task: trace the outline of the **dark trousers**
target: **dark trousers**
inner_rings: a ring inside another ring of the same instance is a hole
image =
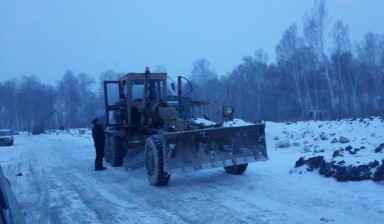
[[[102,165],[104,154],[104,145],[95,145],[96,153],[95,165],[95,169],[99,169],[103,166]]]

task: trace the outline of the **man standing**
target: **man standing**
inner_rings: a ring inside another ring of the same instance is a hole
[[[104,170],[107,168],[102,165],[102,163],[104,155],[105,138],[105,134],[103,128],[103,126],[99,123],[99,119],[97,118],[96,118],[91,122],[95,125],[94,126],[92,129],[92,136],[94,141],[94,145],[96,150],[95,169],[95,171],[99,171]]]

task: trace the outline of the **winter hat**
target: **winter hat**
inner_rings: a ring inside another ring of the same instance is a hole
[[[96,122],[100,121],[98,120],[100,119],[96,118],[91,121],[93,122],[91,123],[96,124]]]

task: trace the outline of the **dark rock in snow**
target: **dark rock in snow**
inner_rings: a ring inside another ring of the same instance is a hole
[[[351,150],[353,149],[346,150],[349,151],[349,154],[356,154],[358,150],[359,152],[360,148],[354,148],[356,149]]]
[[[307,145],[304,145],[303,147],[303,151],[306,152],[310,152],[311,151],[311,147]]]
[[[347,151],[351,151],[352,150],[352,146],[348,145],[350,146],[348,146],[344,149]]]
[[[380,181],[384,180],[384,165],[379,165],[381,166],[377,167],[376,171],[373,176],[373,180],[376,181]]]
[[[276,148],[287,148],[291,146],[291,144],[289,140],[290,139],[285,139],[280,141],[276,144]]]
[[[334,158],[339,157],[337,156],[343,157],[343,155],[339,152],[341,151],[338,150],[334,151],[334,152],[332,156]]]
[[[339,141],[335,138],[334,137],[331,141],[331,143],[335,143]]]
[[[372,173],[371,174],[370,167],[367,165],[353,166],[339,166],[337,165],[333,167],[338,171],[335,174],[335,178],[339,181],[356,181],[369,180]]]
[[[377,153],[381,152],[384,148],[384,143],[383,143],[379,145],[380,146],[375,149],[375,153]]]
[[[298,161],[296,161],[295,166],[295,167],[299,167],[305,165],[307,161],[307,160],[304,159],[304,157],[300,157]]]
[[[332,175],[339,181],[347,181],[348,179],[348,177],[346,173],[347,173],[347,168],[344,166],[339,166],[337,165],[332,167],[335,171],[336,172]]]
[[[351,171],[353,174],[353,179],[351,180],[356,181],[367,180],[371,179],[372,171],[371,173],[371,168],[367,165],[361,165],[356,167],[351,166],[353,167]]]
[[[378,166],[379,164],[379,163],[376,159],[374,162],[370,162],[368,165],[371,167],[369,168],[374,168]]]
[[[326,135],[325,133],[321,133],[320,135],[320,139],[325,141],[329,139]]]
[[[21,173],[17,173],[16,176],[22,176],[24,175],[20,172]]]
[[[342,135],[339,139],[339,142],[344,144],[349,142],[351,141],[347,138],[343,136]]]
[[[331,219],[327,219],[323,217],[319,220],[322,222],[332,222],[335,220]]]
[[[355,166],[351,165],[345,166],[345,160],[339,161],[336,165],[336,161],[329,162],[329,163],[325,161],[323,156],[316,156],[318,157],[313,157],[306,160],[302,157],[296,162],[296,168],[305,164],[308,166],[306,171],[312,171],[315,169],[319,168],[319,174],[323,175],[326,177],[333,177],[340,181],[357,181],[370,180],[379,181],[384,180],[384,160],[382,161],[382,165],[378,166],[380,162],[376,161],[370,163],[366,165],[361,165]],[[373,173],[372,169],[377,167],[376,172]]]
[[[353,153],[352,152],[351,150],[350,154],[354,154],[356,154],[359,150],[360,152],[360,148],[355,148],[353,151]]]
[[[308,159],[307,163],[308,165],[311,169],[315,168],[319,168],[321,164],[322,161],[324,161],[324,156],[316,156],[318,157],[313,157]]]
[[[297,147],[301,145],[299,142],[294,142],[292,145]]]
[[[325,162],[325,160],[323,160],[320,167],[319,172],[320,174],[325,176],[326,177],[332,177],[335,173],[333,169],[333,168],[335,161],[334,161],[330,163]]]

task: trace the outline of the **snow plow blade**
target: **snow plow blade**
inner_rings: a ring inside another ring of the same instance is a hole
[[[171,133],[163,134],[164,171],[171,173],[187,172],[197,170],[215,168],[268,160],[265,138],[265,124],[236,127],[226,127],[200,130],[176,133]]]
[[[124,158],[123,164],[124,168],[128,171],[132,171],[143,167],[145,166],[144,159],[144,147],[140,147],[138,148],[132,149],[127,152]]]
[[[265,124],[258,124],[247,126],[214,128],[174,133],[166,133],[161,135],[163,143],[163,149],[164,171],[171,173],[187,172],[204,169],[216,168],[268,160],[265,138]],[[124,159],[124,166],[126,170],[131,171],[140,168],[144,166],[144,148],[138,148],[133,150],[128,151]]]

